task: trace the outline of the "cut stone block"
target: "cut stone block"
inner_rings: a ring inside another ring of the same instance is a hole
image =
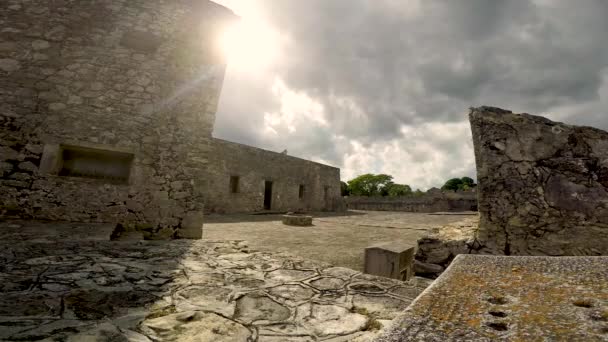
[[[608,317],[608,257],[568,257],[461,255],[457,256],[447,270],[409,306],[375,342],[431,341],[606,341]]]
[[[396,242],[384,243],[371,246],[365,249],[365,256],[364,273],[402,280],[409,280],[413,273],[413,263],[415,252],[415,247],[408,244]]]
[[[282,221],[284,225],[299,226],[312,226],[312,216],[305,215],[291,214],[285,214],[287,215],[283,215]]]

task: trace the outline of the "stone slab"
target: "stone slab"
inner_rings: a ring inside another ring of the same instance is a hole
[[[419,341],[608,341],[608,257],[522,257],[459,255],[445,272],[410,305],[402,315],[394,321],[392,326],[374,341],[376,342]]]

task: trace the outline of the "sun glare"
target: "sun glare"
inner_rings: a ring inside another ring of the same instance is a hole
[[[254,20],[247,18],[242,18],[238,22],[233,25],[222,34],[219,41],[220,47],[227,57],[228,61],[228,67],[240,71],[253,73],[267,68],[278,60],[278,51],[279,37],[278,33],[271,28],[260,21]]]

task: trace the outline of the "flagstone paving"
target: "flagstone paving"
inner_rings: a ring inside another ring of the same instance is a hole
[[[112,227],[105,225],[14,221],[0,223],[0,341],[327,341],[368,341],[377,335],[379,329],[400,312],[430,283],[420,277],[406,283],[390,279],[374,277],[349,269],[304,259],[287,254],[252,251],[244,241],[198,240],[154,241],[107,241]]]

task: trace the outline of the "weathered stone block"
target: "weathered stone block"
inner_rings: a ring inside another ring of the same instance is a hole
[[[283,224],[287,225],[296,226],[312,226],[312,221],[313,217],[311,216],[306,215],[290,214],[285,214],[287,215],[283,215],[282,220]]]
[[[542,117],[525,114],[515,114],[506,110],[490,107],[471,108],[470,117],[477,165],[480,226],[477,235],[483,253],[514,255],[608,255],[608,162],[608,132],[588,127],[579,127],[551,121]]]
[[[608,257],[568,257],[459,255],[441,276],[412,303],[375,342],[436,341],[528,341],[535,340],[558,341],[606,341],[606,299],[608,295]]]
[[[395,242],[384,243],[368,247],[365,250],[364,273],[402,280],[409,280],[413,273],[413,266],[415,247],[407,244]]]

